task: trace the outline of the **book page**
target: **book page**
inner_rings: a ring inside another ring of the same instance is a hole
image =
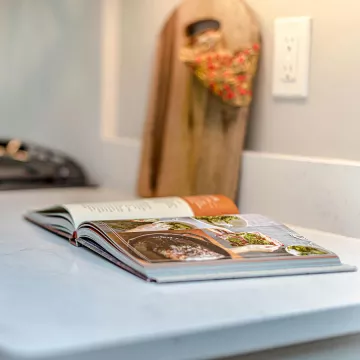
[[[164,216],[192,216],[193,212],[191,208],[186,201],[178,197],[170,197],[166,198],[148,199],[125,201],[97,203],[71,204],[63,205],[71,214],[76,228],[83,222],[88,221],[115,220],[126,220],[136,218],[141,219],[154,218]]]
[[[227,215],[162,218],[143,220],[119,220],[95,222],[95,226],[107,235],[121,252],[125,253],[143,266],[176,262],[200,262],[224,260],[251,261],[258,263],[262,261],[290,261],[322,259],[337,259],[336,255],[310,241],[284,225],[260,215],[253,214],[247,215],[231,214]]]
[[[68,204],[63,206],[71,215],[74,221],[75,229],[83,222],[88,221],[117,220],[142,219],[147,219],[165,217],[179,217],[221,214],[237,213],[238,209],[232,201],[226,197],[221,195],[203,195],[205,196],[179,197],[172,197],[148,199],[114,202],[74,204]]]

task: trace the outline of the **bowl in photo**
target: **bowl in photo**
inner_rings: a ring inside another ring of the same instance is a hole
[[[253,251],[260,252],[271,252],[275,251],[284,245],[279,241],[272,238],[259,232],[241,232],[239,233],[234,233],[224,234],[220,236],[220,238],[227,241],[231,246],[231,250],[237,253]]]
[[[170,233],[168,232],[164,233],[150,232],[146,234],[142,234],[132,239],[130,239],[128,243],[134,253],[138,256],[155,261],[195,261],[216,260],[228,258],[229,254],[223,249],[210,242],[206,238],[196,234],[190,233]]]
[[[244,219],[239,215],[221,215],[217,216],[203,216],[195,217],[195,219],[203,223],[208,224],[213,226],[226,227],[230,227],[228,228],[235,227],[247,227],[247,223],[245,219]]]
[[[288,246],[285,248],[288,253],[295,256],[318,256],[330,254],[325,250],[317,247],[312,246],[298,245],[290,245],[292,246]]]
[[[135,228],[129,230],[126,232],[158,231],[179,231],[179,230],[183,231],[190,230],[196,228],[196,226],[186,222],[182,221],[176,221],[178,220],[174,221],[157,221],[151,224],[140,225]]]

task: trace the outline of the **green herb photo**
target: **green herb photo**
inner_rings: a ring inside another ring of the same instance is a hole
[[[168,230],[189,230],[193,228],[192,226],[183,223],[177,222],[166,222],[165,224],[169,225]]]
[[[225,215],[222,215],[218,216],[202,216],[196,217],[194,218],[201,221],[205,221],[214,225],[216,225],[220,223],[224,223],[229,224],[234,220],[238,220],[238,218],[237,216]]]
[[[295,245],[293,246],[288,246],[288,249],[291,250],[295,250],[300,256],[315,255],[324,255],[328,253],[318,248],[316,248],[307,246]]]

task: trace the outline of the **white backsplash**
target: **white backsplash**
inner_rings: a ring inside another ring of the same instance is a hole
[[[261,213],[280,221],[304,227],[317,229],[353,237],[360,237],[360,162],[332,159],[314,158],[246,151],[243,160],[242,176],[239,197],[240,209],[242,213]]]

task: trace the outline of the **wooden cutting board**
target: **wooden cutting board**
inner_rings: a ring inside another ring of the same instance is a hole
[[[138,189],[139,195],[145,197],[221,193],[234,199],[237,193],[239,173],[249,111],[248,107],[234,107],[225,103],[203,86],[184,63],[180,61],[180,50],[188,41],[185,31],[187,25],[201,19],[212,18],[219,20],[229,49],[233,51],[250,46],[260,41],[260,31],[251,9],[241,0],[186,0],[174,11],[164,26],[159,36],[147,119],[144,132],[142,157],[139,175]]]

